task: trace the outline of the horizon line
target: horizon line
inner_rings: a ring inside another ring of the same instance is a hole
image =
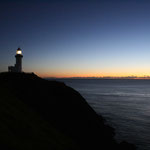
[[[119,76],[121,77],[117,76],[116,77],[112,76],[98,77],[93,77],[95,76],[91,77],[43,77],[41,78],[50,79],[150,79],[150,76]]]

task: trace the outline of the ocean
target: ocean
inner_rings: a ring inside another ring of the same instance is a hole
[[[150,150],[150,80],[143,80],[123,79],[125,80],[117,79],[59,79],[59,81],[63,81],[67,85],[73,88],[79,92],[86,100],[93,109],[99,114],[103,116],[106,120],[107,124],[115,128],[116,137],[115,135],[116,141],[122,141],[124,140],[134,144],[137,146],[138,150]]]

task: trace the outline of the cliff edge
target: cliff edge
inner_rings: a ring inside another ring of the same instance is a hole
[[[124,142],[118,144],[114,139],[114,129],[104,124],[104,120],[101,116],[97,115],[95,111],[90,107],[82,96],[78,92],[61,82],[53,81],[48,81],[39,77],[34,74],[20,73],[0,73],[0,141],[0,149],[19,150],[31,150],[36,149],[49,150],[47,149],[56,150],[100,150],[112,149],[121,150],[133,150],[135,149],[134,145]]]

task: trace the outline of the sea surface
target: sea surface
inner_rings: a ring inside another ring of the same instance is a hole
[[[139,150],[150,150],[150,80],[140,80],[126,79],[122,80],[116,79],[89,79],[58,79],[63,82],[67,85],[75,89],[86,99],[89,104],[97,113],[102,115],[106,119],[108,124],[115,128],[116,135],[115,138],[119,141],[125,140],[136,145]]]

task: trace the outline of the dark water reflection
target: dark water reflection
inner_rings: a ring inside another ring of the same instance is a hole
[[[106,119],[108,123],[116,129],[116,138],[118,141],[123,140],[136,144],[139,150],[150,150],[150,80],[114,80],[82,79],[64,79],[60,80],[63,81],[69,86],[70,86],[80,92],[81,94],[87,101],[95,110],[98,114],[102,114]]]

